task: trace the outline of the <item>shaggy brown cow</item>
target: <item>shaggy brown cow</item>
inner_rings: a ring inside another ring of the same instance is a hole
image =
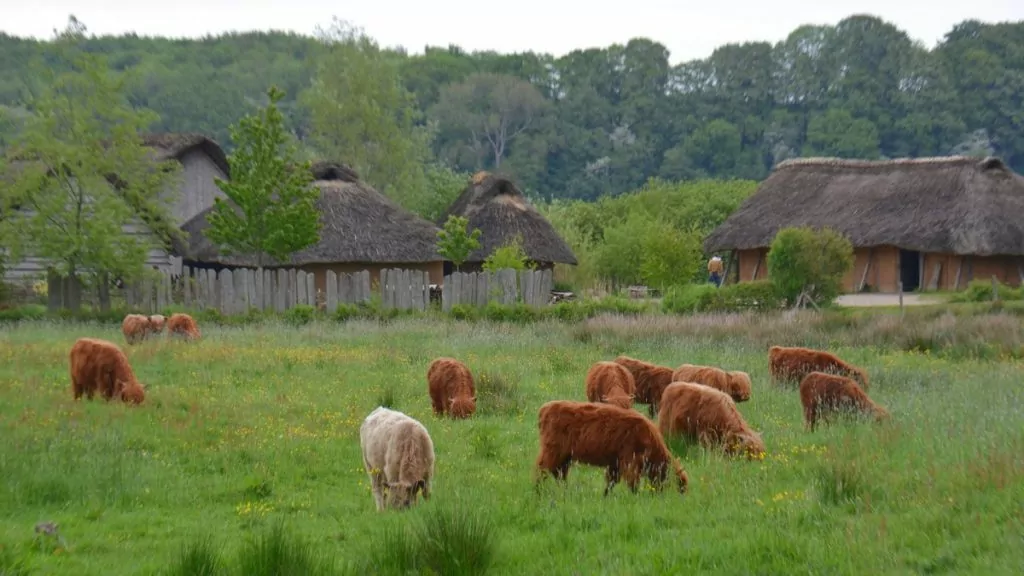
[[[869,386],[867,374],[861,369],[845,362],[836,356],[828,352],[798,347],[790,347],[772,346],[769,350],[769,368],[773,380],[789,382],[800,381],[810,373],[816,371],[833,373],[858,379],[863,389],[867,390]]]
[[[739,412],[734,401],[728,394],[706,385],[686,382],[677,382],[670,385],[664,392],[658,417],[661,433],[665,437],[678,434],[699,442],[706,448],[722,445],[726,454],[735,456],[745,452],[749,458],[761,458],[765,452],[765,446],[760,436],[750,428]]]
[[[633,398],[636,392],[635,382],[631,373],[622,365],[606,361],[594,363],[586,375],[586,397],[591,402],[604,402],[627,409],[632,408]]]
[[[703,384],[722,391],[730,395],[734,401],[741,402],[749,400],[751,395],[751,383],[749,377],[745,372],[735,371],[726,371],[716,367],[687,364],[683,364],[674,371],[672,377],[673,382],[689,382]]]
[[[158,334],[162,332],[165,326],[166,322],[165,316],[159,314],[149,315],[149,321],[153,332]]]
[[[805,423],[808,429],[813,431],[819,418],[827,421],[832,414],[851,414],[860,413],[873,414],[876,421],[888,419],[890,415],[886,409],[872,401],[853,379],[817,371],[807,375],[800,383],[800,396],[804,411]]]
[[[673,369],[656,365],[626,356],[620,355],[613,361],[629,370],[635,379],[636,393],[633,401],[648,405],[649,414],[653,417],[657,411],[663,391],[672,381]]]
[[[146,340],[153,331],[153,327],[149,317],[138,314],[127,314],[123,320],[122,325],[122,332],[128,344],[132,345]]]
[[[125,402],[138,404],[143,402],[145,394],[143,386],[138,382],[124,352],[113,343],[103,340],[88,338],[79,338],[72,347],[69,356],[73,395],[77,401],[83,394],[91,400],[97,392],[108,401],[116,397]]]
[[[195,321],[190,315],[183,313],[175,313],[167,320],[166,325],[167,331],[169,336],[181,336],[188,340],[197,340],[201,337],[199,329]]]
[[[662,490],[667,479],[669,466],[674,469],[680,493],[686,492],[689,478],[677,459],[673,458],[656,426],[642,414],[607,404],[557,400],[547,402],[540,408],[538,420],[540,448],[536,463],[539,476],[536,481],[537,485],[549,474],[565,482],[570,467],[573,461],[606,468],[605,496],[620,479],[624,479],[632,492],[636,492],[642,477],[646,476],[654,489]]]
[[[453,358],[441,357],[432,361],[427,371],[428,389],[434,413],[440,417],[446,412],[453,418],[467,418],[475,412],[476,405],[474,380],[470,371],[463,363]]]

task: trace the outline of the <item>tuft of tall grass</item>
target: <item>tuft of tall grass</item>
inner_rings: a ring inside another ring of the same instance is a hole
[[[165,576],[221,576],[228,573],[227,567],[224,562],[222,550],[208,537],[194,539],[183,546],[168,570],[164,572]]]
[[[518,382],[503,374],[491,371],[483,371],[477,376],[475,384],[477,400],[480,412],[486,414],[508,415],[521,413],[524,409],[526,403],[525,396],[520,387]]]
[[[311,576],[332,574],[333,567],[327,558],[318,554],[311,544],[305,541],[287,529],[283,523],[277,522],[270,529],[254,539],[248,540],[239,553],[237,566],[241,574],[248,576]]]
[[[448,506],[440,505],[425,509],[413,525],[398,524],[386,527],[367,559],[366,572],[384,575],[403,575],[410,572],[419,573],[453,575],[479,575],[488,573],[496,561],[498,540],[494,524],[483,508],[474,510],[456,505]]]
[[[377,405],[390,409],[396,409],[397,403],[397,393],[393,385],[387,385],[379,394],[377,400]]]

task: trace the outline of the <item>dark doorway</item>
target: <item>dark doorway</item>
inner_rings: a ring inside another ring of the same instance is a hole
[[[899,254],[900,270],[900,279],[902,283],[904,292],[911,292],[919,289],[921,280],[920,260],[921,256],[919,252],[906,250],[901,249]]]

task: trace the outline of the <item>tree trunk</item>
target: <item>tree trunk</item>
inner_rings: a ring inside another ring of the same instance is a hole
[[[81,283],[77,273],[73,271],[65,278],[64,285],[64,307],[75,313],[81,312]]]
[[[98,277],[98,296],[100,311],[106,313],[110,311],[111,307],[110,282],[109,273],[103,272]]]

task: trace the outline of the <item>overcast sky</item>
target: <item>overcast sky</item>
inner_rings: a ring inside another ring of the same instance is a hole
[[[143,36],[194,37],[231,31],[286,30],[312,35],[317,25],[328,26],[335,15],[360,27],[385,46],[403,46],[413,53],[421,53],[425,45],[442,46],[454,43],[468,50],[533,51],[561,55],[578,48],[601,47],[646,36],[669,47],[672,63],[707,57],[719,45],[732,42],[755,41],[778,42],[800,24],[833,24],[852,14],[872,14],[889,21],[930,48],[955,24],[969,18],[992,22],[1024,20],[1024,0],[786,0],[723,0],[707,2],[674,0],[518,0],[496,3],[467,0],[182,0],[163,3],[117,0],[0,0],[0,30],[12,35],[50,38],[54,28],[63,28],[68,15],[74,13],[92,33],[100,35],[133,32]]]

